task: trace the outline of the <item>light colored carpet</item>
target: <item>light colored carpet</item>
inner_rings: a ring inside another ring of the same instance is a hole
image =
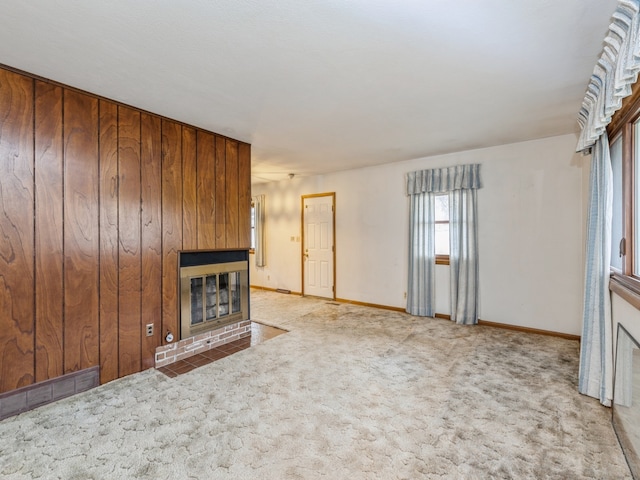
[[[116,479],[121,478],[177,479],[476,479],[493,478],[622,479],[631,477],[610,423],[610,411],[593,399],[577,394],[578,344],[572,341],[487,327],[461,327],[444,320],[424,319],[382,310],[259,291],[253,291],[252,319],[291,330],[287,333],[171,380],[153,369],[133,375],[76,396],[0,422],[0,478]]]

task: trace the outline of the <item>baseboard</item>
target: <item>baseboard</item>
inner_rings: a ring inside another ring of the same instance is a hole
[[[567,334],[565,333],[519,326],[482,320],[478,319],[478,325],[500,328],[527,333],[531,333],[550,336],[572,340],[580,341],[581,337],[579,335]],[[399,312],[406,312],[406,309],[401,307],[395,307],[384,305],[357,301],[348,299],[336,298],[335,301],[337,302],[375,308]],[[440,319],[451,320],[450,314],[443,314],[437,313],[433,316]],[[277,292],[278,289],[256,286],[251,286],[251,288],[262,290]],[[292,292],[290,294],[301,295],[299,292]]]
[[[335,301],[337,302],[355,305],[375,308],[393,311],[400,312],[407,312],[404,308],[399,307],[395,307],[384,305],[357,301],[339,298],[336,298]]]
[[[99,366],[95,366],[80,371],[74,372],[13,390],[5,393],[0,394],[0,420],[33,409],[93,388],[99,386]]]
[[[286,294],[296,295],[301,296],[301,292],[296,292],[278,288],[272,288],[254,285],[250,285],[250,288],[253,289],[267,291]]]
[[[478,325],[501,328],[516,331],[527,333],[531,333],[550,336],[557,337],[569,340],[574,340],[579,342],[582,338],[578,335],[576,335],[559,332],[552,331],[520,326],[506,324],[482,320],[478,320]]]
[[[531,333],[557,337],[572,340],[580,341],[581,336],[558,332],[540,329],[531,328],[495,322],[492,322],[479,319],[478,321],[478,325],[493,327],[522,332],[525,333]],[[448,320],[452,320],[449,314],[440,314],[436,313],[433,317]]]

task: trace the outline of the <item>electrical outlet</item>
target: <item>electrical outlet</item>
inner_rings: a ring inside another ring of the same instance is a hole
[[[404,293],[404,299],[408,298],[407,297],[407,293],[405,291]]]
[[[152,323],[146,325],[146,336],[152,336],[154,332],[154,324]]]

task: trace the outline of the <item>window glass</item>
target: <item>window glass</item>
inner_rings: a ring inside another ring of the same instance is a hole
[[[436,255],[449,255],[449,198],[448,194],[444,194],[435,196],[435,251]]]
[[[250,249],[254,250],[255,248],[256,225],[255,222],[255,207],[254,203],[251,203],[250,214]]]
[[[610,154],[613,177],[613,206],[612,217],[611,240],[611,266],[616,269],[622,270],[623,264],[623,259],[620,254],[620,243],[623,236],[623,194],[622,189],[623,185],[622,180],[622,138],[621,136],[610,145]]]
[[[633,227],[634,231],[633,268],[633,274],[637,275],[640,271],[640,255],[637,253],[640,252],[640,208],[637,207],[640,202],[640,182],[639,178],[640,174],[640,166],[638,163],[640,160],[640,120],[635,122],[633,130],[633,144],[635,145],[634,160],[634,170],[635,174],[634,183],[634,193],[635,203],[633,207]]]

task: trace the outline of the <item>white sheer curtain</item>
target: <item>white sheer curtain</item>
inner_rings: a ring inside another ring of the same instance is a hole
[[[406,311],[412,315],[432,317],[435,313],[435,207],[434,194],[427,192],[421,192],[410,196],[410,215],[409,276]]]
[[[599,399],[603,405],[611,406],[613,383],[613,339],[609,285],[611,240],[612,198],[612,175],[608,139],[606,131],[596,143],[594,148],[590,176],[590,189],[587,225],[587,234],[584,301],[579,374],[579,392]]]
[[[449,231],[450,237],[450,296],[451,320],[459,324],[476,324],[478,320],[478,298],[479,274],[478,251],[477,222],[477,189],[456,189],[449,193],[450,221]]]
[[[478,285],[478,263],[476,190],[481,187],[480,176],[480,164],[415,171],[407,174],[407,195],[411,196],[410,219],[409,269],[408,283],[407,312],[415,315],[432,316],[435,312],[435,194],[449,193],[450,217],[449,224],[450,240],[451,290],[450,294],[451,318],[458,323],[477,323]]]
[[[264,267],[266,264],[266,256],[265,225],[265,195],[256,195],[253,201],[254,205],[255,225],[255,262],[257,267]]]

